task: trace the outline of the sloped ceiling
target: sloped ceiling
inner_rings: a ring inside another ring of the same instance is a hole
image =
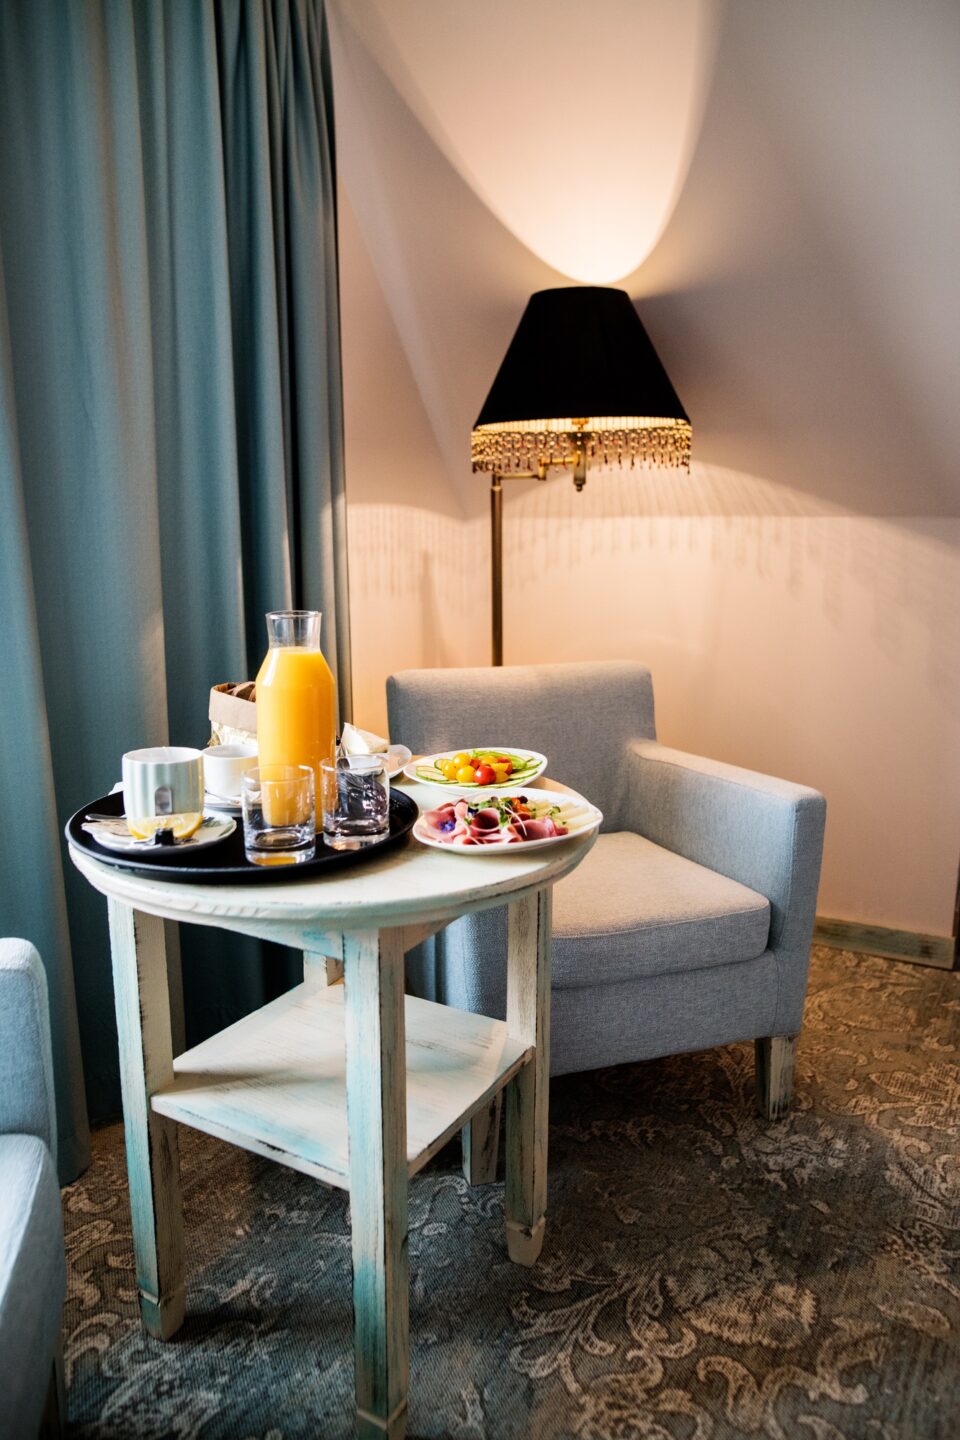
[[[469,430],[531,290],[580,281],[619,283],[630,291],[693,421],[695,462],[763,481],[764,502],[776,510],[778,490],[801,493],[806,506],[876,515],[958,515],[960,295],[956,272],[960,233],[960,105],[960,7],[948,0],[905,6],[898,0],[809,0],[802,6],[702,0],[512,0],[336,0],[331,9],[340,176],[462,512],[476,514],[485,497],[469,473]],[[391,384],[391,369],[369,365],[363,403],[377,407]]]

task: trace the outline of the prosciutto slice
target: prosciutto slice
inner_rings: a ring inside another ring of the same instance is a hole
[[[469,823],[469,832],[474,842],[479,844],[504,843],[501,831],[499,814],[495,808],[480,809],[472,818]]]
[[[553,819],[548,817],[543,819],[517,819],[511,822],[507,828],[515,837],[519,841],[529,841],[556,837],[567,833],[566,829],[557,825]]]

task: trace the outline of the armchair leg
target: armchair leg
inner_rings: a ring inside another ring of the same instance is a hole
[[[755,1041],[755,1066],[757,1106],[760,1114],[769,1120],[779,1120],[786,1116],[790,1109],[793,1093],[794,1059],[797,1036],[758,1037]]]
[[[462,1132],[463,1172],[470,1185],[490,1184],[496,1182],[503,1092],[501,1089],[485,1107],[475,1113]]]
[[[52,1364],[45,1405],[38,1433],[38,1440],[58,1440],[65,1434],[66,1422],[66,1412],[63,1351],[62,1341],[58,1341]]]

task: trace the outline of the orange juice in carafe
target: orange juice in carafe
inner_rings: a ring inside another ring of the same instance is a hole
[[[320,649],[320,611],[280,611],[267,614],[269,648],[256,680],[258,764],[305,764],[314,768],[318,832],[322,827],[320,808],[320,764],[334,755],[336,728],[336,695],[334,678]],[[283,823],[281,817],[267,817],[270,823]]]

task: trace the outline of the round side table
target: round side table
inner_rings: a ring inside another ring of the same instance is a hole
[[[408,1378],[407,1181],[460,1129],[468,1152],[483,1147],[490,1110],[506,1092],[506,1233],[510,1258],[528,1266],[539,1257],[545,1227],[549,1056],[551,885],[579,865],[596,838],[592,834],[539,850],[446,854],[416,843],[330,878],[254,886],[182,883],[132,876],[71,847],[72,862],[108,902],[134,1247],[143,1326],[164,1340],[178,1330],[185,1313],[184,1250],[177,1125],[186,1124],[351,1192],[357,1423],[359,1436],[404,1436]],[[174,1058],[163,920],[186,921],[279,942],[304,951],[304,982],[290,992]],[[491,1019],[404,995],[404,953],[464,913],[509,904],[507,1019]],[[436,803],[437,792],[419,784],[403,787],[425,809]]]

